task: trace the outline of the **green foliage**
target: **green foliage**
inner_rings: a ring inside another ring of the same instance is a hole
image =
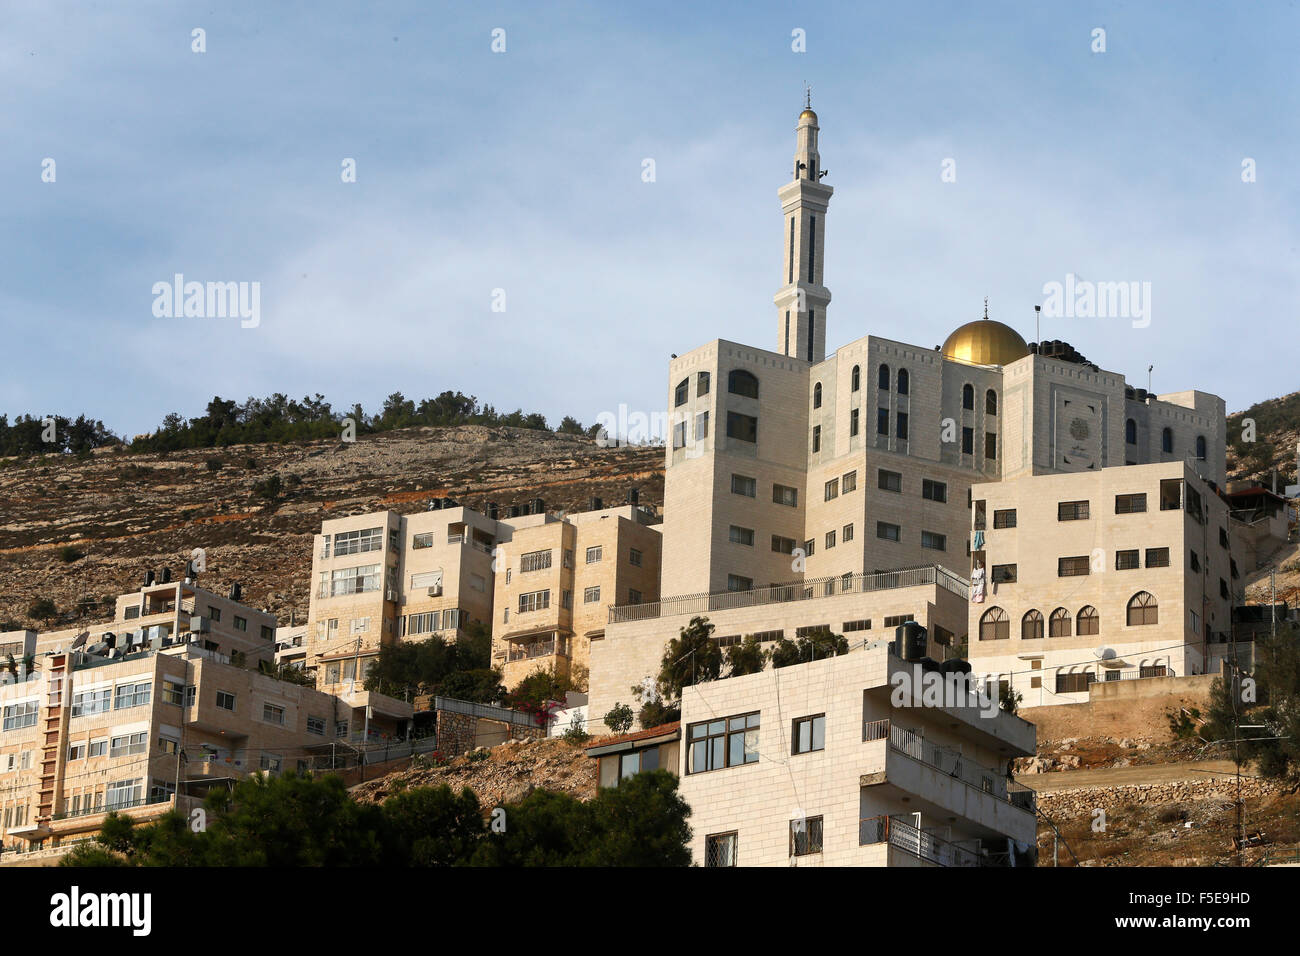
[[[1176,739],[1185,740],[1198,737],[1198,731],[1200,712],[1198,708],[1193,707],[1185,710],[1181,709],[1166,711],[1166,718],[1172,734]]]
[[[1009,684],[1005,686],[999,685],[999,709],[1010,714],[1017,714],[1019,706],[1023,700],[1023,695],[1020,691],[1012,689]]]
[[[680,720],[680,707],[668,704],[661,699],[646,701],[638,712],[637,719],[643,730]]]
[[[64,563],[73,563],[85,556],[85,554],[72,545],[65,545],[59,549],[58,554],[60,560]]]
[[[206,467],[208,471],[213,472],[219,471],[224,467],[224,463],[221,458],[213,456],[206,459]]]
[[[18,416],[11,425],[7,415],[0,415],[0,456],[22,456],[71,453],[83,457],[95,448],[121,444],[121,439],[106,429],[102,422],[89,419],[82,415],[75,420],[53,415],[55,427],[54,442],[46,442],[42,439],[48,433],[42,418],[29,415]]]
[[[501,703],[506,693],[498,670],[489,667],[491,637],[482,622],[472,621],[459,641],[450,644],[438,636],[417,642],[400,642],[384,645],[365,682],[365,689],[408,700],[418,694],[432,694],[481,703]]]
[[[28,617],[41,620],[48,622],[58,614],[57,608],[52,599],[46,598],[41,598],[32,603],[28,609]]]
[[[1237,672],[1212,684],[1207,723],[1201,728],[1201,736],[1208,740],[1228,741],[1240,738],[1245,741],[1239,746],[1242,760],[1256,760],[1260,775],[1269,779],[1300,779],[1300,627],[1290,625],[1278,628],[1277,636],[1263,635],[1255,640],[1255,668],[1253,674]],[[1258,728],[1238,728],[1238,723],[1262,725]],[[1229,744],[1229,754],[1237,749]]]
[[[561,735],[561,739],[574,746],[579,746],[588,742],[592,735],[586,730],[580,711],[575,711],[572,715],[569,725]]]
[[[283,489],[282,479],[276,472],[265,479],[256,483],[253,490],[254,496],[273,501],[279,498]]]
[[[848,653],[848,640],[842,636],[833,634],[828,630],[822,630],[800,637],[794,642],[782,637],[770,653],[770,658],[774,669],[823,659]]]
[[[704,617],[694,617],[667,646],[663,655],[657,681],[659,694],[665,701],[679,702],[683,687],[718,679],[722,664],[722,653],[717,643],[710,638],[715,627]]]
[[[447,785],[438,787],[418,788],[400,793],[383,802],[382,811],[385,828],[385,861],[390,865],[406,865],[426,867],[455,865],[469,859],[485,830],[478,799],[471,789],[465,787],[458,796]]]
[[[635,718],[632,708],[626,704],[619,702],[604,715],[604,722],[614,734],[622,735],[629,732]]]
[[[560,425],[556,431],[565,434],[580,435],[584,434],[583,426],[576,419],[571,416],[564,416]]]
[[[744,637],[741,643],[727,648],[726,657],[730,677],[744,676],[760,672],[765,668],[771,652],[762,648],[760,642],[751,634]]]

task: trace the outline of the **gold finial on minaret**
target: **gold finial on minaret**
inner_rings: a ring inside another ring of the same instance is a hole
[[[983,317],[986,321],[989,319],[988,308],[988,296],[984,296],[984,313]]]
[[[805,82],[805,109],[811,109],[811,86]]]

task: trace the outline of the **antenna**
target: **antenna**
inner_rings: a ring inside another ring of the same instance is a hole
[[[986,321],[989,319],[988,308],[988,296],[984,296],[984,313],[983,317]]]
[[[805,109],[811,109],[811,86],[805,82]]]

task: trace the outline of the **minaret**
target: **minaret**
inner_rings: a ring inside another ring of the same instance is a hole
[[[810,362],[819,362],[825,359],[826,310],[832,295],[823,285],[825,216],[833,189],[820,181],[827,171],[821,169],[817,143],[819,130],[817,116],[810,108],[810,94],[808,90],[804,109],[798,118],[793,180],[778,191],[784,214],[784,254],[782,264],[783,285],[773,299],[778,309],[778,352]]]

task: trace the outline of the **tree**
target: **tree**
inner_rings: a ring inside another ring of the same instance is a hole
[[[711,638],[714,627],[705,617],[693,617],[687,625],[681,629],[679,637],[670,641],[663,655],[657,681],[660,696],[667,701],[679,702],[683,687],[718,679],[722,663],[722,653],[716,641]]]
[[[744,637],[740,644],[729,647],[725,653],[730,677],[744,676],[760,672],[765,668],[770,652],[762,648],[760,642],[751,634]]]
[[[632,708],[628,705],[619,702],[604,715],[604,722],[614,734],[623,735],[630,731],[634,718]]]
[[[470,858],[484,832],[484,824],[478,799],[467,786],[457,795],[446,784],[436,787],[427,787],[401,792],[386,800],[382,806],[385,829],[385,854],[388,865],[406,865],[426,867],[459,865]]]
[[[843,636],[834,634],[827,630],[818,630],[805,635],[792,642],[784,638],[778,641],[770,656],[773,666],[779,668],[796,664],[809,662],[848,653],[848,642]]]
[[[56,606],[52,600],[48,598],[41,598],[31,604],[28,610],[28,615],[30,618],[42,620],[47,623],[56,616],[58,612]]]
[[[1276,637],[1264,634],[1255,640],[1255,666],[1253,675],[1236,668],[1225,678],[1217,678],[1212,684],[1206,724],[1199,733],[1209,741],[1243,740],[1239,750],[1242,760],[1255,759],[1261,776],[1274,779],[1300,779],[1300,626],[1278,626]],[[1263,725],[1257,728],[1239,727],[1241,723]]]
[[[564,434],[578,435],[582,435],[584,431],[583,427],[576,419],[571,416],[564,416],[560,425],[557,431]]]

